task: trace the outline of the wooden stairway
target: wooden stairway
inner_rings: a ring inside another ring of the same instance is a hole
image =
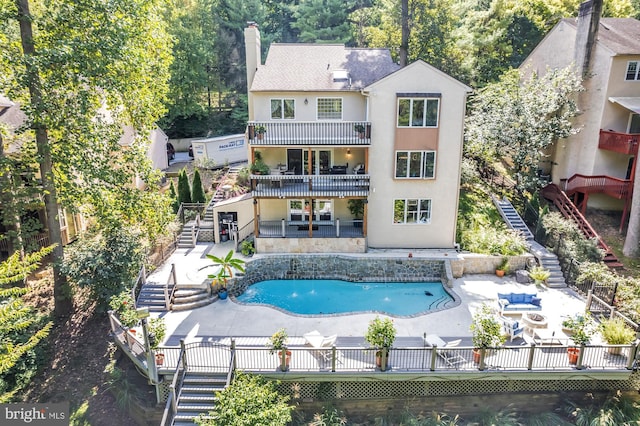
[[[549,184],[541,190],[541,195],[555,206],[564,217],[570,219],[576,223],[585,236],[590,239],[597,238],[598,245],[605,253],[603,261],[606,265],[612,268],[619,268],[623,267],[615,255],[584,217],[578,208],[574,205],[563,191],[556,184]]]

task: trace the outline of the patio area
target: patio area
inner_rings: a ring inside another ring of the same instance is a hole
[[[182,338],[187,343],[217,340],[224,338],[254,337],[253,341],[261,341],[283,326],[293,341],[312,330],[316,330],[325,335],[338,334],[337,345],[364,342],[364,336],[370,320],[376,317],[376,313],[356,313],[347,315],[305,316],[290,315],[269,307],[242,305],[229,299],[217,301],[207,306],[189,311],[163,313],[167,328],[167,337],[162,346],[178,346]],[[584,300],[571,289],[551,289],[516,283],[514,277],[499,278],[492,275],[470,275],[454,280],[452,291],[462,300],[459,306],[449,309],[408,318],[391,317],[397,329],[398,342],[405,340],[419,342],[424,334],[436,334],[447,340],[462,339],[462,346],[471,346],[471,334],[469,330],[472,314],[481,304],[486,303],[497,306],[497,294],[509,292],[536,292],[541,299],[541,313],[547,318],[547,330],[560,330],[564,317],[584,311]],[[149,281],[163,283],[167,281],[171,266],[175,264],[178,284],[187,284],[202,278],[202,273],[196,273],[200,268],[212,264],[205,254],[224,256],[233,246],[233,241],[220,244],[199,244],[194,248],[177,250],[164,265],[148,277]],[[459,256],[455,251],[432,250],[413,250],[413,257],[426,257]],[[406,258],[406,251],[375,250],[365,255],[372,256]],[[518,338],[507,345],[525,345],[533,342],[533,333],[525,333],[524,338]],[[518,313],[513,318],[521,318]]]

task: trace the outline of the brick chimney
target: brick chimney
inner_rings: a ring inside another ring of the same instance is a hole
[[[248,116],[250,121],[254,120],[252,98],[250,90],[257,70],[261,63],[261,38],[258,26],[255,22],[247,22],[247,27],[244,31],[245,44],[246,62],[247,85],[248,105]]]
[[[597,38],[600,17],[602,10],[602,0],[588,0],[580,4],[577,22],[577,31],[574,50],[575,54],[574,59],[577,71],[584,77],[588,74],[594,45]]]

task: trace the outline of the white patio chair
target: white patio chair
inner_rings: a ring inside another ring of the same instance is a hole
[[[467,362],[467,360],[458,353],[447,350],[449,348],[457,347],[461,343],[461,339],[457,339],[452,341],[446,342],[437,335],[433,334],[424,337],[425,345],[432,347],[436,346],[438,355],[445,363],[449,367],[457,368],[457,365]]]

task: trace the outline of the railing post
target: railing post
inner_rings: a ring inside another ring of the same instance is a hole
[[[578,359],[576,365],[576,369],[581,370],[585,368],[586,367],[582,365],[584,355],[585,345],[581,343],[580,348],[578,355]]]
[[[176,271],[175,264],[172,264],[172,267],[171,272],[172,270],[173,283],[174,285],[177,284],[177,276]]]
[[[285,238],[286,236],[286,222],[284,218],[281,221],[281,234],[282,238]]]
[[[590,288],[587,293],[587,301],[586,299],[585,306],[587,311],[590,311],[592,302],[592,291]]]
[[[437,345],[433,345],[431,351],[432,349],[431,356],[430,371],[435,371],[436,369],[437,348]]]
[[[532,370],[532,367],[535,354],[536,346],[535,342],[534,341],[531,345],[528,358],[527,366],[527,370]]]
[[[182,359],[182,366],[185,371],[187,370],[187,356],[184,339],[180,339],[180,346],[182,354],[183,354]]]
[[[336,237],[339,238],[340,236],[340,220],[338,217],[336,220]]]
[[[335,345],[335,343],[332,347],[332,354],[331,359],[332,357],[331,371],[334,372],[336,371],[337,353],[337,349]]]
[[[484,371],[486,369],[485,360],[486,352],[486,348],[479,348],[480,354],[480,360],[478,368],[480,371]]]
[[[232,355],[235,355],[236,347],[236,343],[235,338],[231,338],[231,346]],[[237,367],[237,358],[236,356],[232,356],[233,360],[233,370],[235,371]]]
[[[635,342],[630,345],[629,356],[627,364],[627,369],[631,370],[633,369],[638,352],[638,348],[637,339],[636,342]]]

